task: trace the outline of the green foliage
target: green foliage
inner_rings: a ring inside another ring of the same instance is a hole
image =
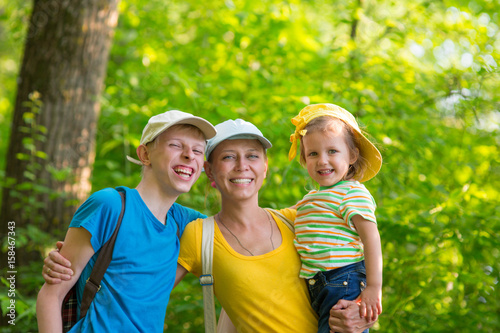
[[[179,109],[204,117],[214,123],[238,117],[254,122],[274,144],[269,153],[269,173],[261,195],[262,206],[290,207],[314,185],[297,161],[288,162],[289,136],[293,130],[290,119],[309,103],[332,102],[350,110],[380,147],[384,160],[381,172],[366,184],[378,203],[377,216],[384,250],[384,311],[373,331],[390,332],[432,332],[469,331],[495,332],[500,329],[498,287],[500,272],[500,240],[499,89],[500,34],[498,2],[485,0],[405,1],[248,1],[244,0],[201,2],[190,0],[121,0],[120,17],[111,54],[98,127],[96,160],[93,176],[93,191],[116,185],[135,186],[140,178],[140,168],[126,162],[124,155],[134,155],[144,126],[150,116],[169,109]],[[5,151],[15,86],[12,68],[17,68],[22,27],[26,5],[17,1],[5,8],[0,25],[8,34],[0,37],[9,42],[14,53],[0,46],[0,66],[3,76],[0,97],[1,153]],[[166,317],[169,332],[203,332],[201,291],[195,279],[189,278],[173,292]],[[203,175],[191,192],[181,197],[178,202],[214,214],[218,208],[218,198]]]
[[[47,158],[45,152],[41,151],[39,143],[46,141],[46,128],[35,121],[41,109],[40,94],[34,91],[24,106],[30,110],[23,114],[24,125],[19,130],[30,135],[26,138],[21,142],[26,153],[20,153],[15,157],[20,161],[26,161],[26,166],[24,172],[24,176],[27,180],[21,183],[16,183],[11,179],[2,179],[1,183],[3,187],[9,188],[9,195],[20,199],[15,208],[22,212],[21,219],[34,222],[25,226],[11,229],[12,237],[4,238],[4,243],[0,245],[1,251],[13,257],[17,265],[17,256],[22,251],[27,252],[36,251],[43,254],[47,245],[54,242],[54,236],[44,232],[39,224],[44,222],[44,217],[36,213],[44,204],[39,200],[40,196],[57,197],[61,195],[46,185],[47,180],[36,176],[42,167],[41,161]],[[41,260],[33,262],[27,267],[16,267],[14,277],[14,289],[12,290],[6,278],[12,274],[8,273],[7,266],[3,267],[0,288],[0,303],[3,312],[9,306],[11,300],[15,300],[16,317],[14,321],[16,330],[27,332],[36,330],[36,294],[41,285],[43,280],[40,273],[43,264]],[[52,169],[48,170],[51,177],[60,177],[65,171]],[[9,332],[8,328],[1,328],[0,332]],[[21,284],[23,289],[18,288]]]
[[[37,332],[36,319],[36,294],[43,283],[43,279],[40,273],[42,268],[43,262],[32,262],[28,267],[18,267],[16,276],[15,301],[16,311],[15,326],[0,327],[0,333],[21,332]],[[3,311],[10,305],[11,297],[9,296],[10,282],[8,281],[9,275],[5,274],[0,277],[0,305]],[[20,280],[24,282],[25,287],[22,291],[17,287]]]
[[[48,186],[48,180],[40,176],[40,172],[43,167],[42,161],[47,159],[47,154],[40,149],[40,144],[46,140],[47,129],[36,121],[42,106],[39,92],[34,92],[29,96],[29,100],[22,105],[30,109],[23,113],[23,121],[25,125],[20,127],[20,131],[29,135],[23,139],[22,144],[25,152],[17,153],[16,160],[27,162],[23,175],[26,180],[20,183],[15,183],[15,180],[7,178],[1,182],[3,187],[9,188],[9,195],[18,198],[18,201],[13,208],[22,212],[21,216],[23,220],[30,220],[37,223],[44,223],[44,216],[37,214],[44,206],[44,203],[39,200],[41,196],[48,196],[53,199],[59,197],[63,197],[65,193],[59,193]],[[71,169],[57,169],[48,164],[47,170],[53,179],[67,179],[71,173]]]
[[[3,156],[0,159],[0,179],[4,178],[5,163],[6,159],[4,157],[6,153],[9,140],[11,116],[15,100],[16,86],[16,78],[21,57],[22,47],[22,43],[25,32],[24,28],[28,19],[27,12],[31,4],[27,1],[15,0],[0,0],[0,101],[0,152]]]

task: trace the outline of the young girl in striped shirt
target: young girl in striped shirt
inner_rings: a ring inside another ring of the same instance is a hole
[[[330,310],[340,299],[359,300],[360,315],[369,321],[377,319],[382,310],[382,257],[380,239],[375,214],[376,205],[372,196],[362,183],[374,177],[381,168],[382,160],[380,152],[362,133],[355,119],[348,111],[334,104],[316,104],[305,107],[291,122],[297,127],[291,137],[292,146],[289,155],[290,160],[294,159],[300,141],[300,163],[306,167],[311,178],[319,184],[319,190],[310,191],[297,205],[297,216],[295,222],[295,245],[302,262],[300,277],[306,278],[311,298],[312,306],[319,316],[318,332],[330,333],[328,322]]]

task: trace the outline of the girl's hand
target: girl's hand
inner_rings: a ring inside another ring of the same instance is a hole
[[[42,275],[47,284],[59,284],[63,280],[70,280],[74,272],[68,267],[71,267],[71,262],[62,256],[59,252],[63,245],[63,242],[58,241],[56,245],[57,249],[50,252],[48,256],[44,260],[44,265],[42,269]]]
[[[359,303],[360,307],[359,309],[360,313],[360,317],[365,318],[371,321],[376,321],[378,317],[382,312],[381,296],[381,289],[379,288],[367,286],[365,290],[362,291],[359,297]]]

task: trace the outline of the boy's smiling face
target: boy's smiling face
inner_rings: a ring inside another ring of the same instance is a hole
[[[153,143],[148,144],[149,154],[153,173],[158,182],[168,194],[177,195],[189,192],[193,184],[199,177],[201,173],[204,161],[204,151],[206,143],[205,138],[201,132],[195,128],[188,127],[181,125],[175,125],[170,128],[158,136]]]

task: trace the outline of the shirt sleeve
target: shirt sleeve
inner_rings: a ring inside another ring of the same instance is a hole
[[[96,253],[110,237],[115,229],[121,210],[121,199],[119,193],[114,189],[108,188],[94,193],[78,208],[69,226],[71,228],[76,228],[81,227],[86,229],[91,235],[91,245]]]
[[[292,222],[292,227],[294,227],[294,224],[296,217],[297,212],[296,209],[289,208],[285,208],[283,209],[279,209],[278,211],[282,214],[289,220]],[[287,225],[287,229],[290,230],[290,229]],[[282,220],[280,219],[279,219],[280,221]],[[284,221],[283,223],[285,223]]]
[[[177,225],[179,230],[179,234],[181,237],[183,233],[187,224],[194,220],[206,218],[207,216],[195,210],[181,205],[176,203],[174,203],[168,213],[168,217],[173,219]]]
[[[345,221],[347,221],[350,227],[354,228],[352,221],[352,217],[356,215],[360,215],[365,219],[374,223],[377,224],[375,213],[376,205],[375,201],[367,189],[363,186],[353,186],[346,194],[342,201],[340,205],[340,211]]]
[[[278,210],[289,219],[294,222],[296,218],[297,210],[295,209],[289,208],[286,208]]]
[[[182,266],[187,270],[197,276],[201,275],[201,252],[202,230],[202,219],[199,219],[188,224],[187,225],[181,238],[181,244],[179,256],[178,263]]]

